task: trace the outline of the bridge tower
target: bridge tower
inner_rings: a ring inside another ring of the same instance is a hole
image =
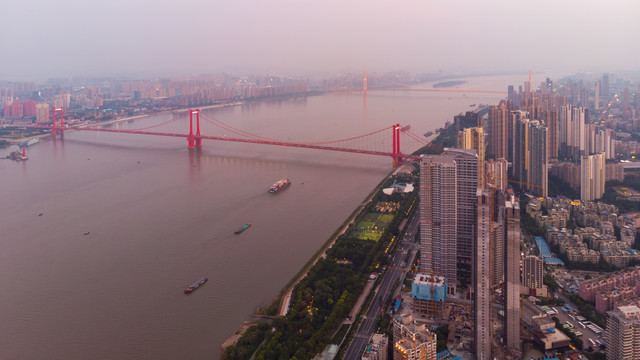
[[[195,111],[197,115],[198,114],[197,110],[191,110],[189,111],[190,119],[190,129],[189,134],[187,138],[188,142],[188,148],[193,149],[191,148],[195,148],[195,139],[193,131],[193,114]]]
[[[402,164],[402,161],[400,147],[400,125],[395,123],[392,127],[393,131],[392,134],[393,140],[392,145],[393,165],[394,167],[398,166]]]
[[[200,129],[199,113],[199,109],[194,110],[196,111],[192,111],[192,113],[195,112],[196,116],[197,129],[195,137],[195,146],[198,148],[202,148],[202,137]]]
[[[56,125],[56,112],[60,110],[60,127],[61,135],[63,132],[64,123],[63,112],[63,107],[57,108],[54,107],[53,112],[53,116],[52,133],[55,137],[57,128]]]
[[[363,93],[366,97],[367,91],[367,74],[366,70],[364,70],[363,75]]]

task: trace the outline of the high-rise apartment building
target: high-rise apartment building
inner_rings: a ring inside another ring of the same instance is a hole
[[[600,110],[600,103],[599,105],[600,99],[600,82],[597,81],[595,84],[594,91],[595,95],[594,96],[594,109],[598,110],[599,108]]]
[[[492,359],[491,352],[491,325],[491,295],[493,291],[491,275],[491,238],[492,206],[491,194],[478,188],[477,193],[477,241],[475,242],[474,251],[475,256],[474,263],[474,272],[475,338],[474,346],[475,348],[476,359]]]
[[[485,163],[485,169],[486,185],[503,190],[506,190],[508,186],[508,163],[506,159],[502,158],[496,160],[490,159]]]
[[[522,285],[528,288],[533,289],[542,289],[543,285],[543,261],[540,257],[531,255],[526,257],[523,261],[522,274]]]
[[[41,104],[37,104],[36,107],[36,123],[41,124],[48,124],[50,121],[49,113],[50,113],[49,109],[49,105],[45,103]]]
[[[519,202],[513,195],[509,195],[505,202],[505,221],[506,225],[505,254],[505,279],[504,286],[505,304],[504,331],[506,348],[517,354],[521,351],[520,340],[520,319],[521,315],[520,292],[520,213]]]
[[[581,180],[580,184],[581,200],[584,201],[590,201],[598,199],[602,197],[604,193],[606,179],[605,156],[604,152],[592,155],[584,155],[581,159]]]
[[[457,278],[456,274],[457,268],[457,205],[458,201],[457,192],[457,168],[456,161],[453,156],[439,155],[422,155],[420,166],[420,202],[421,220],[420,229],[421,233],[420,244],[420,272],[445,276],[448,286],[448,293],[455,293]]]
[[[481,127],[473,127],[469,128],[466,128],[458,133],[458,148],[465,149],[474,149],[477,155],[478,169],[477,179],[478,178],[477,186],[481,188],[485,187],[484,163],[485,155],[485,142],[484,129]]]
[[[508,127],[509,129],[509,113],[505,103],[501,102],[499,106],[493,106],[489,107],[488,118],[489,125],[488,144],[488,156],[493,159],[504,158],[506,159],[510,157],[508,153],[509,146],[508,142],[509,136]]]
[[[608,312],[605,335],[607,347],[606,354],[608,360],[640,360],[640,309],[636,306],[619,306],[616,310]]]
[[[525,152],[527,156],[525,160],[526,174],[526,180],[527,184],[525,186],[528,190],[537,195],[546,198],[548,191],[548,154],[547,150],[548,132],[547,128],[538,121],[531,121],[528,125],[528,139],[525,145],[526,147]]]
[[[491,305],[494,293],[500,288],[504,296],[505,307],[503,328],[505,336],[505,345],[511,354],[518,354],[520,350],[520,230],[520,211],[518,201],[512,193],[495,189],[488,189],[484,191],[477,189],[477,239],[474,245],[474,275],[475,337],[476,358],[491,358],[491,346],[493,323]]]
[[[576,107],[572,108],[570,125],[571,129],[570,134],[571,136],[569,145],[570,149],[571,158],[575,161],[579,160],[581,156],[585,154],[585,109],[582,107]]]
[[[26,116],[36,116],[36,102],[33,100],[26,100],[24,101],[23,102],[23,115]]]
[[[572,137],[571,133],[572,129],[571,124],[571,106],[567,105],[564,105],[559,108],[558,122],[559,130],[558,134],[559,150],[559,159],[565,160],[571,157],[570,146]]]
[[[512,153],[511,157],[512,161],[512,176],[521,181],[526,181],[526,170],[527,168],[525,164],[526,154],[524,145],[529,137],[527,136],[529,117],[527,111],[516,110],[511,113],[512,119],[511,119],[513,130],[513,141],[511,149]]]
[[[572,107],[567,105],[560,108],[559,117],[559,148],[560,158],[565,159],[570,159],[575,162],[579,161],[580,157],[586,153],[585,142],[585,125],[586,115],[585,108],[581,107]]]
[[[526,119],[526,112],[514,112],[514,136],[515,140],[513,164],[513,176],[524,183],[523,187],[527,190],[539,196],[546,197],[548,190],[548,153],[547,149],[548,133],[547,128],[540,121]]]
[[[549,159],[558,159],[559,143],[559,123],[558,125],[559,112],[557,108],[553,108],[551,109],[547,109],[542,111],[542,119],[544,123],[548,130],[549,139],[548,140],[548,147]]]
[[[456,180],[457,204],[456,202],[457,224],[456,238],[457,250],[457,262],[461,264],[471,264],[473,253],[473,244],[476,238],[475,232],[476,212],[476,190],[478,187],[478,169],[479,171],[478,157],[475,150],[471,149],[446,148],[443,155],[453,157],[455,161],[457,173]],[[463,267],[458,267],[459,273]]]

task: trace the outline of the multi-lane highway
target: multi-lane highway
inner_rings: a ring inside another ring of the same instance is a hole
[[[417,212],[408,223],[406,230],[389,266],[382,276],[381,282],[379,286],[369,307],[345,356],[345,360],[355,360],[361,358],[367,344],[373,331],[378,330],[373,328],[375,324],[377,316],[382,315],[384,311],[383,307],[385,301],[389,296],[394,284],[403,282],[406,274],[405,266],[409,268],[415,258],[417,248],[413,241],[417,232],[419,220],[418,212]],[[405,259],[410,252],[409,261],[405,263]]]

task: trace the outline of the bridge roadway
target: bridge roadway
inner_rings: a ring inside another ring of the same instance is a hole
[[[322,150],[354,153],[379,156],[394,157],[394,153],[387,152],[367,150],[326,146],[310,143],[301,143],[280,141],[259,139],[249,139],[214,136],[203,136],[198,137],[201,139],[206,140],[228,141],[235,142],[270,145],[302,148]],[[71,130],[99,132],[120,133],[146,135],[150,135],[170,137],[177,137],[188,138],[189,134],[180,134],[134,130],[125,130],[104,128],[84,127],[67,127],[63,128],[57,128],[57,131],[67,131]],[[403,154],[402,153],[397,157],[404,159],[420,160],[419,155]],[[28,128],[41,128],[48,129],[51,127],[33,126],[28,126]]]
[[[385,301],[390,294],[391,290],[396,282],[400,282],[399,287],[404,280],[406,273],[403,264],[405,258],[408,251],[412,252],[407,266],[408,267],[413,263],[416,253],[416,248],[411,239],[414,237],[417,232],[419,218],[417,210],[402,237],[402,241],[394,255],[391,264],[383,274],[382,280],[366,313],[345,355],[345,360],[357,360],[361,358],[373,331],[377,316],[384,314],[383,306]]]

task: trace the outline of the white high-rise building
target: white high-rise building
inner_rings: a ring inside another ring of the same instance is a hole
[[[606,173],[605,162],[605,153],[600,153],[598,154],[581,156],[581,201],[590,201],[598,199],[603,196],[605,188]]]
[[[445,276],[448,284],[448,293],[454,294],[457,280],[457,165],[453,156],[441,155],[422,155],[420,169],[420,202],[421,220],[420,229],[421,233],[420,246],[421,255],[420,262],[420,272]]]
[[[572,109],[571,120],[571,141],[570,145],[571,149],[571,158],[577,161],[581,156],[585,154],[585,109],[582,107],[575,107]]]

